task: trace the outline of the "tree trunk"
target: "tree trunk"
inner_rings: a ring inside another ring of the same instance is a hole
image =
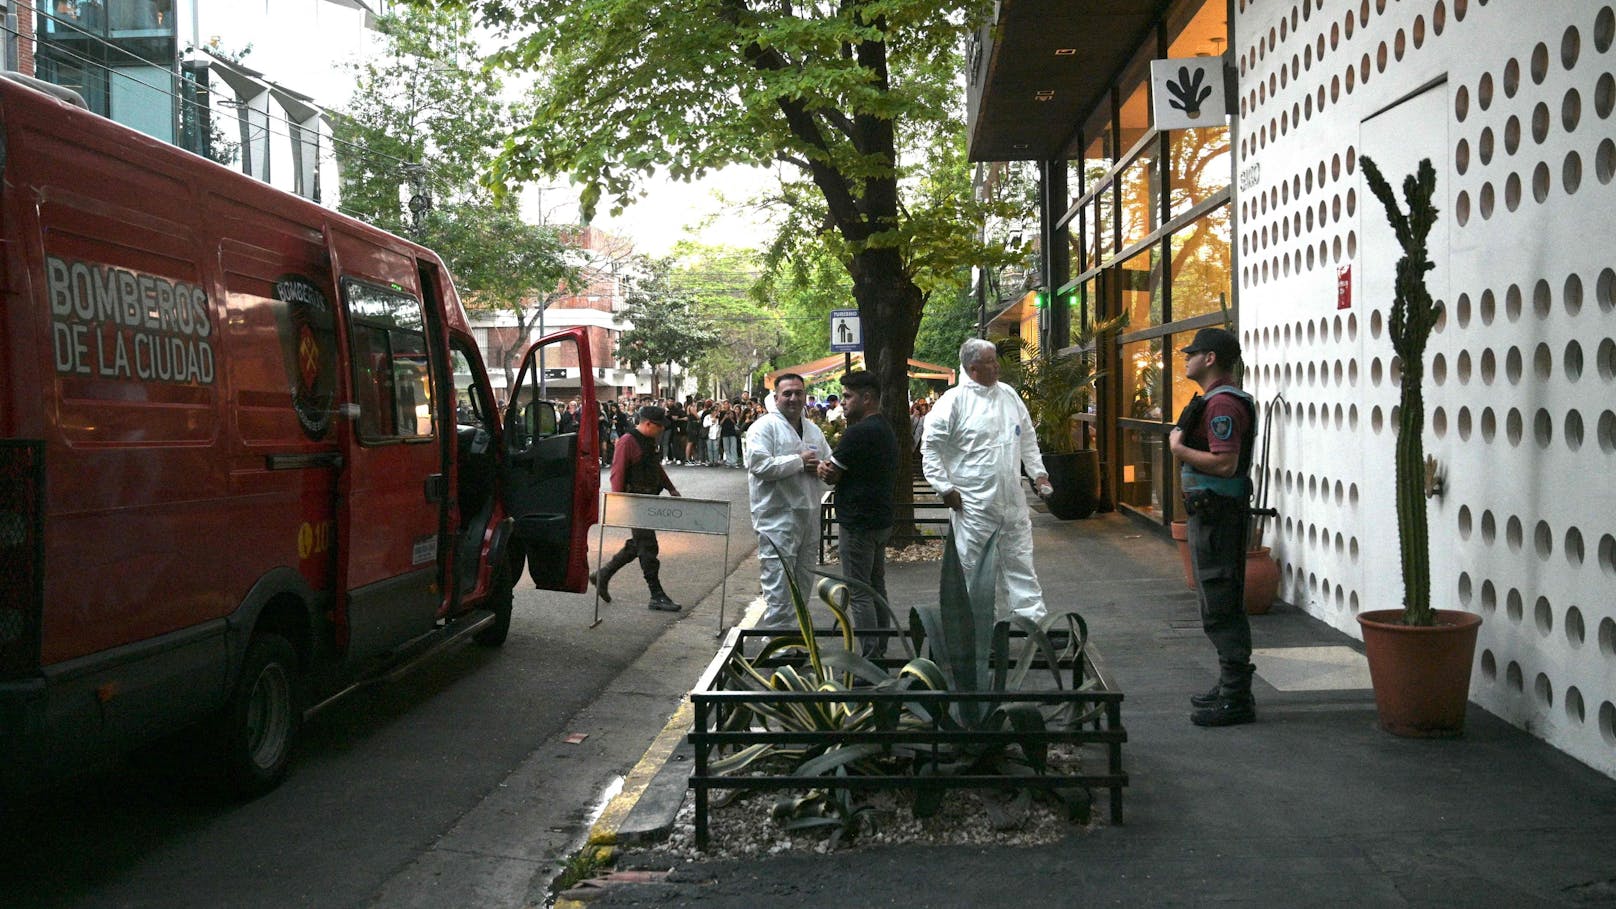
[[[912,355],[925,297],[905,272],[901,258],[894,249],[866,249],[855,256],[850,266],[861,321],[866,366],[881,382],[882,411],[892,425],[899,442],[899,461],[894,490],[897,518],[893,535],[895,539],[913,538],[917,532],[914,522],[912,478],[915,462],[908,403],[908,361]]]

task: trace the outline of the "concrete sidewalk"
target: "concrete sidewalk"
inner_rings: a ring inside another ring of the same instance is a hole
[[[760,901],[791,905],[1017,905],[1036,893],[1058,905],[1244,903],[1270,905],[1616,905],[1616,783],[1472,705],[1465,738],[1454,741],[1402,740],[1379,731],[1358,643],[1289,606],[1253,619],[1259,722],[1249,726],[1207,730],[1190,725],[1188,695],[1205,689],[1217,673],[1214,652],[1200,630],[1194,595],[1184,588],[1172,543],[1115,514],[1072,524],[1035,514],[1036,561],[1049,601],[1079,608],[1110,671],[1126,697],[1126,824],[1077,833],[1045,847],[859,847],[825,855],[788,855],[741,862],[706,862],[678,867],[666,880],[609,887],[594,905],[756,906]],[[889,586],[896,610],[935,598],[938,565],[890,565]],[[677,785],[682,777],[670,772],[658,785]],[[621,855],[619,867],[634,867],[634,853]]]

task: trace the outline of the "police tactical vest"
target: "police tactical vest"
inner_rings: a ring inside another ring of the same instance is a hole
[[[662,488],[660,465],[660,455],[656,441],[644,435],[635,428],[630,428],[627,433],[633,436],[640,449],[641,455],[637,461],[626,465],[625,474],[626,492],[655,495],[660,493]]]
[[[1247,431],[1243,438],[1235,475],[1228,477],[1218,477],[1197,470],[1186,463],[1181,466],[1181,488],[1185,494],[1199,490],[1243,500],[1248,499],[1252,493],[1250,475],[1257,425],[1256,404],[1250,394],[1231,385],[1220,385],[1205,394],[1206,400],[1221,394],[1230,394],[1244,402],[1249,414]],[[1199,433],[1186,439],[1186,444],[1197,450],[1210,451],[1210,439],[1200,439]]]

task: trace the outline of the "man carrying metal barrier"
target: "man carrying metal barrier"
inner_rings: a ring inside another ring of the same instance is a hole
[[[636,425],[618,439],[611,467],[610,482],[612,491],[656,495],[665,489],[674,497],[680,496],[662,466],[658,439],[670,422],[663,407],[648,405],[639,410]],[[654,530],[631,528],[630,537],[606,565],[589,576],[603,602],[610,603],[609,582],[616,571],[638,558],[651,595],[648,608],[661,611],[678,611],[681,607],[666,594],[659,580],[659,544]]]

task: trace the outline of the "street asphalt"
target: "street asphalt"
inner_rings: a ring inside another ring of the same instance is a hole
[[[1187,697],[1206,689],[1216,675],[1215,655],[1200,629],[1194,595],[1183,585],[1176,550],[1160,533],[1116,514],[1068,524],[1035,514],[1036,564],[1049,601],[1081,610],[1101,659],[1126,697],[1124,765],[1130,776],[1123,825],[1076,830],[1056,844],[1037,847],[854,846],[833,852],[680,864],[667,875],[627,875],[591,901],[592,906],[1020,906],[1032,900],[1051,905],[1451,906],[1616,905],[1616,782],[1472,705],[1462,740],[1397,739],[1379,730],[1359,643],[1285,604],[1253,620],[1259,721],[1248,726],[1206,730],[1189,724]],[[891,565],[888,584],[897,609],[935,597],[937,564]],[[618,869],[669,870],[665,859],[631,849],[616,856]],[[685,777],[672,764],[659,780],[663,804],[676,803]]]
[[[708,601],[715,625],[702,627],[689,615],[649,611],[637,565],[624,570],[613,584],[615,604],[602,607],[603,624],[591,630],[594,596],[544,593],[519,586],[509,641],[497,651],[466,645],[429,660],[397,681],[361,690],[318,713],[309,725],[291,776],[281,788],[248,804],[225,803],[195,780],[183,756],[158,749],[15,805],[0,828],[0,907],[33,907],[216,907],[522,906],[538,895],[581,841],[602,791],[637,762],[712,652],[720,583],[756,547],[746,508],[745,473],[736,469],[672,467],[670,473],[686,496],[731,500],[732,545],[725,565],[723,538],[661,534],[664,585],[679,603]],[[664,666],[626,671],[672,629],[690,636],[680,648],[663,645]],[[732,623],[756,590],[730,591]],[[608,530],[608,553],[627,534]]]

